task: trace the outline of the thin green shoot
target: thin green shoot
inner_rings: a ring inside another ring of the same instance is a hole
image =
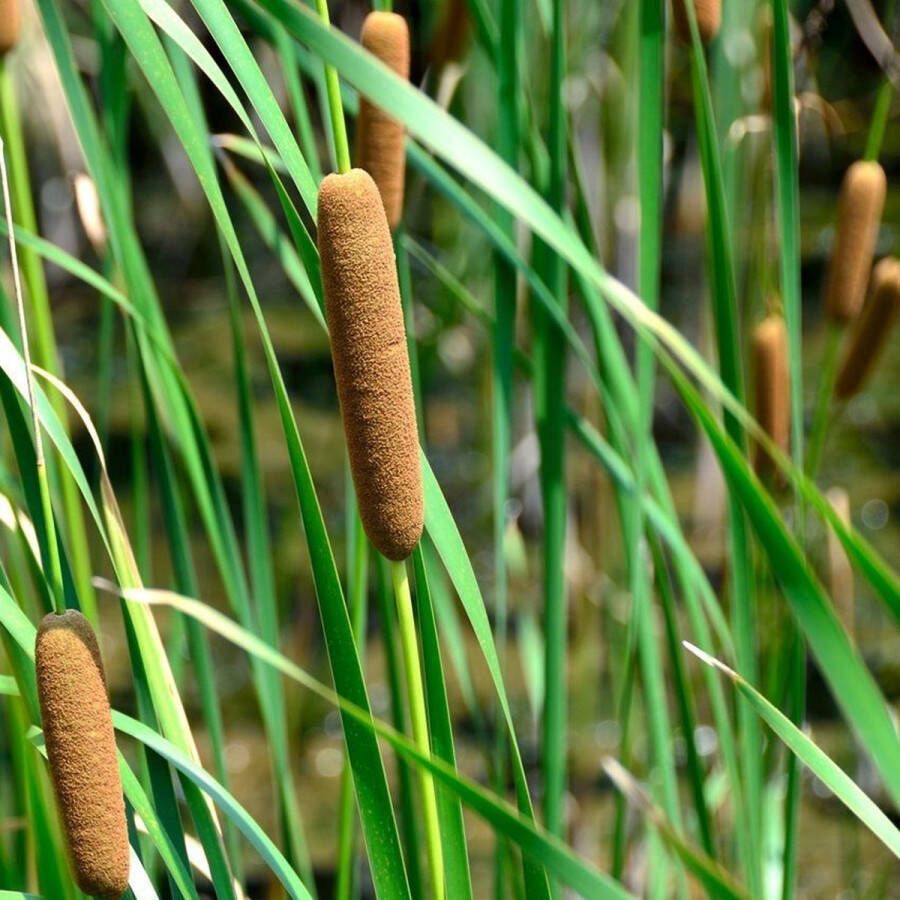
[[[430,743],[424,689],[418,651],[417,633],[406,564],[402,561],[392,563],[391,569],[397,609],[399,629],[406,674],[407,695],[414,743],[423,754],[430,754]],[[431,881],[431,896],[438,900],[443,900],[445,895],[443,854],[441,841],[436,794],[433,779],[430,773],[424,769],[420,769],[420,791],[423,808],[426,845]]]
[[[325,76],[330,122],[334,143],[337,169],[339,173],[348,173],[351,168],[351,162],[339,78],[336,68],[332,65],[326,63],[325,70]],[[330,19],[327,0],[316,0],[317,11],[324,24],[330,28]]]

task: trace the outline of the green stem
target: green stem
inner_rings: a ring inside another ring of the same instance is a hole
[[[843,328],[837,322],[829,322],[820,381],[814,408],[809,446],[805,467],[808,478],[815,479],[824,449],[830,417],[832,399],[839,366],[841,339],[843,335]]]
[[[516,270],[498,253],[494,253],[494,299],[496,314],[493,332],[492,355],[492,431],[494,582],[495,636],[500,667],[504,668],[506,663],[508,630],[508,584],[505,549],[510,457],[517,279]],[[520,0],[500,0],[500,19],[504,40],[499,46],[497,98],[497,152],[513,169],[517,169],[519,142],[519,115],[517,81]],[[497,728],[494,744],[494,788],[502,791],[507,773],[508,738],[504,729]],[[510,849],[504,840],[497,840],[495,850],[495,896],[504,896],[508,890],[506,859]],[[498,205],[494,213],[498,225],[511,240],[515,239],[514,218]]]
[[[392,563],[391,570],[397,608],[399,629],[406,673],[407,694],[414,742],[422,753],[431,754],[424,690],[418,650],[417,635],[407,571],[404,561]],[[444,871],[435,786],[431,775],[425,768],[420,768],[420,785],[425,823],[426,845],[431,877],[431,896],[436,900],[444,900]]]
[[[326,91],[328,100],[330,123],[334,141],[337,168],[340,173],[350,172],[351,165],[348,141],[339,80],[337,70],[331,65],[325,65],[325,71]],[[330,26],[330,21],[327,0],[316,0],[317,12],[325,25]]]
[[[893,86],[890,77],[885,77],[877,96],[866,144],[864,155],[864,159],[868,161],[874,161],[879,158],[883,142],[893,94]],[[885,9],[885,23],[890,22],[896,7],[896,0],[888,0]],[[892,29],[888,28],[888,34],[893,39]]]
[[[566,502],[564,413],[566,349],[562,336],[546,314],[535,309],[536,337],[535,343],[537,424],[541,454],[540,480],[544,512],[544,588],[545,688],[543,708],[542,748],[544,759],[544,816],[546,830],[559,837],[564,833],[564,803],[567,775],[567,731],[568,711],[566,682],[567,646],[567,622],[565,568]],[[547,201],[559,212],[565,207],[567,158],[566,115],[562,94],[566,71],[565,6],[563,0],[554,0],[549,83],[555,86],[550,95],[548,146],[550,154],[550,168]],[[558,305],[565,311],[567,300],[567,270],[563,260],[544,244],[539,243],[536,258]]]
[[[799,813],[802,769],[795,754],[789,754],[787,765],[787,784],[785,804],[785,828],[783,865],[782,870],[782,900],[792,900],[795,888],[797,858],[796,847]],[[802,635],[798,632],[791,648],[789,667],[792,688],[790,708],[791,719],[797,724],[801,726],[805,710],[806,692],[806,645]]]

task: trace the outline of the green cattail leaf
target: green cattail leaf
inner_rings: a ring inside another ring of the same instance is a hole
[[[703,662],[726,677],[750,702],[758,714],[807,768],[896,856],[900,859],[900,831],[874,801],[809,737],[736,672],[708,654],[690,644],[685,644],[686,648]]]

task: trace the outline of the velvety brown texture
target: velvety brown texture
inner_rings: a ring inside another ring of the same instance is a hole
[[[371,175],[378,187],[391,231],[400,223],[403,211],[405,172],[405,131],[403,126],[382,109],[361,96],[357,122],[356,145],[357,165]],[[404,79],[409,78],[410,40],[408,27],[404,17],[394,13],[376,11],[368,14],[363,25],[361,40],[362,46]]]
[[[835,389],[838,398],[845,399],[856,393],[864,384],[883,351],[900,307],[900,261],[892,257],[881,260],[873,270],[869,299],[855,323],[839,372]]]
[[[318,244],[336,380],[352,472],[363,525],[372,544],[390,560],[406,559],[421,536],[424,520],[418,437],[405,331],[390,231],[374,180],[360,168],[346,174],[326,176],[320,187],[318,198]]]
[[[14,47],[19,37],[21,18],[19,0],[0,0],[0,56],[4,55]]]
[[[35,649],[36,675],[47,751],[51,774],[78,886],[87,894],[105,898],[120,898],[127,888],[130,863],[128,837],[113,727],[101,656],[94,632],[86,618],[75,610],[62,615],[50,614],[43,619],[38,630]]]
[[[858,316],[864,301],[886,195],[886,176],[879,162],[859,161],[850,166],[844,177],[839,200],[835,239],[826,282],[825,307],[827,314],[836,321],[847,322]]]
[[[708,43],[714,39],[718,32],[721,24],[721,0],[693,0],[694,7],[700,36],[704,43]],[[691,0],[672,0],[673,19],[678,36],[684,43],[690,43],[691,39],[689,20],[683,2],[691,2]]]
[[[783,318],[779,315],[770,315],[754,329],[752,341],[752,348],[755,378],[755,413],[758,422],[776,445],[783,450],[788,448],[790,425],[790,397],[787,334]],[[774,463],[762,447],[756,445],[755,466],[759,473],[766,470]]]

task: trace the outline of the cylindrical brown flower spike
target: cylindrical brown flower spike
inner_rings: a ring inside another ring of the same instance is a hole
[[[16,44],[19,36],[21,21],[21,14],[19,0],[0,0],[0,56],[7,54]]]
[[[130,864],[128,837],[112,720],[101,656],[93,629],[85,617],[74,610],[61,615],[50,614],[43,619],[38,630],[35,649],[36,676],[49,766],[78,887],[87,894],[104,898],[119,898],[127,890]]]
[[[378,187],[391,231],[400,223],[403,210],[405,171],[405,128],[384,110],[361,96],[356,136],[357,165],[371,175]],[[410,38],[406,19],[395,13],[376,11],[368,14],[364,23],[361,38],[362,46],[404,79],[409,77],[410,55]]]
[[[838,399],[847,399],[856,393],[864,384],[883,351],[900,307],[900,260],[890,257],[880,261],[873,270],[869,297],[855,325],[836,381],[835,392]]]
[[[721,23],[721,0],[672,0],[672,8],[676,32],[682,41],[689,44],[691,40],[690,24],[684,4],[688,2],[693,2],[700,37],[704,43],[709,43],[717,36]]]
[[[405,331],[391,237],[378,189],[369,174],[358,168],[347,173],[327,176],[321,183],[318,198],[318,242],[335,374],[349,456],[362,522],[373,545],[390,560],[404,560],[413,550],[423,531],[424,509],[416,419]]]
[[[864,301],[886,195],[886,176],[879,163],[872,161],[858,161],[849,167],[843,179],[838,208],[835,239],[826,282],[825,309],[828,316],[834,320],[847,323],[858,315]]]
[[[783,450],[787,449],[789,441],[790,419],[790,395],[786,323],[780,315],[772,314],[763,320],[753,332],[752,345],[755,378],[756,418],[762,428],[774,443]],[[756,445],[754,466],[758,472],[767,471],[773,464],[771,457],[761,446]]]

